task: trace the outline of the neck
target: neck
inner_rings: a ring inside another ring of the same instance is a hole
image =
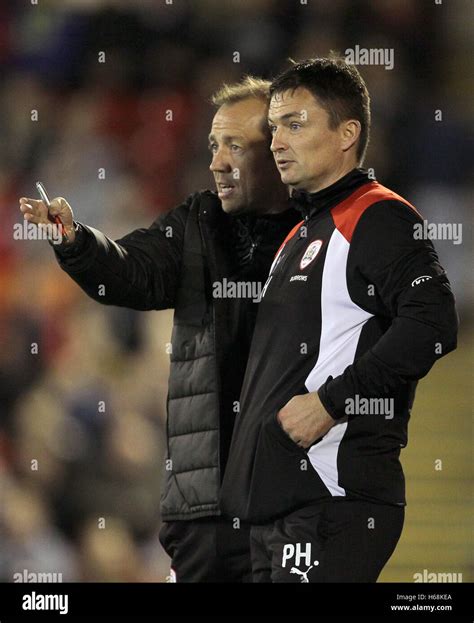
[[[310,193],[316,193],[330,186],[346,175],[359,165],[351,159],[351,163],[343,163],[337,168],[332,170],[325,175],[316,180],[312,180],[297,187],[299,190],[303,190]],[[292,186],[292,190],[297,188]]]
[[[278,214],[287,210],[288,210],[288,196],[286,196],[284,200],[285,201],[281,200],[278,204],[272,204],[270,209],[259,213],[260,216],[265,215],[274,214]]]
[[[295,189],[291,198],[291,205],[297,209],[305,218],[309,218],[316,214],[330,209],[342,201],[361,186],[375,180],[369,180],[367,172],[359,168],[355,168],[332,184],[324,188],[317,192],[312,193],[304,190]]]
[[[282,186],[280,181],[278,181],[278,188],[277,192],[270,192],[264,197],[262,199],[260,206],[256,211],[257,216],[261,216],[271,214],[278,214],[289,209],[288,202],[289,196],[288,189],[284,186]]]

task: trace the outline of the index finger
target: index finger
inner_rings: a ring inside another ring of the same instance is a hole
[[[33,207],[34,208],[45,207],[46,209],[46,206],[42,200],[35,199],[31,198],[21,197],[19,200],[20,203],[27,203]]]

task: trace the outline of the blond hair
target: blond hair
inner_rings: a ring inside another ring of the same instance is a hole
[[[249,98],[256,98],[268,101],[270,100],[270,88],[271,82],[267,80],[248,75],[237,83],[231,84],[224,83],[213,95],[211,99],[212,104],[217,107],[227,104],[233,104]]]

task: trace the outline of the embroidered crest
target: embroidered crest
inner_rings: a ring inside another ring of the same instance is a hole
[[[301,260],[300,265],[301,270],[305,269],[317,256],[323,244],[323,240],[316,240],[311,242],[307,248]]]

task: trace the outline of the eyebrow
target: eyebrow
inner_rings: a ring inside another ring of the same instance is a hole
[[[283,115],[279,118],[279,121],[285,121],[292,117],[301,117],[303,113],[296,111],[292,111],[294,112],[287,113]],[[274,120],[270,117],[268,117],[268,123],[272,123]]]
[[[245,140],[243,136],[237,135],[224,135],[223,140],[224,143],[228,143],[233,141],[234,140],[243,141]],[[211,142],[215,142],[216,140],[216,136],[215,138],[214,134],[209,134],[208,139],[209,143]]]

